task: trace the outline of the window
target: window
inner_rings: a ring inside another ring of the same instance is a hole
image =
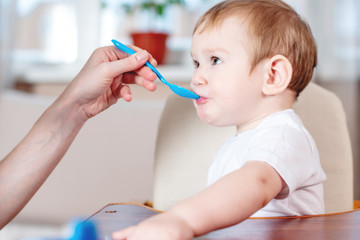
[[[14,42],[15,42],[15,60],[19,62],[56,63],[73,63],[77,58],[78,48],[78,30],[76,14],[75,1],[71,0],[18,0],[16,8],[17,12],[17,24]]]
[[[9,0],[1,0],[16,3],[17,26],[12,25],[7,29],[15,29],[13,39],[9,41],[14,43],[14,65],[18,68],[29,64],[76,65],[76,69],[83,65],[93,50],[98,47],[111,44],[110,39],[115,38],[129,43],[129,32],[139,26],[134,23],[134,19],[141,19],[140,24],[149,24],[143,14],[131,18],[120,5],[124,3],[131,3],[138,0],[19,0],[15,1]],[[360,29],[359,25],[360,19],[360,1],[354,0],[319,0],[315,1],[309,0],[285,0],[297,10],[309,23],[312,29],[318,45],[319,64],[316,73],[326,78],[343,75],[349,75],[356,76],[360,75]],[[162,27],[170,31],[172,37],[168,43],[170,48],[178,52],[186,52],[186,58],[189,58],[187,53],[190,47],[193,26],[201,14],[220,0],[186,0],[186,8],[181,10],[177,9],[169,10]]]
[[[359,24],[360,20],[360,1],[356,0],[335,0],[331,1],[325,0],[285,0],[298,11],[298,13],[308,21],[310,25],[318,46],[318,66],[316,70],[317,76],[322,79],[337,80],[356,80],[360,75],[360,28]]]

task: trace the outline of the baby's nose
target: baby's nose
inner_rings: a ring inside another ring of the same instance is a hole
[[[202,75],[198,73],[194,73],[193,77],[192,78],[191,84],[195,86],[202,86],[207,85],[208,82],[207,82],[206,78]]]

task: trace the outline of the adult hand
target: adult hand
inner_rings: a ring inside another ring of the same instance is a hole
[[[92,117],[116,103],[119,98],[124,98],[125,101],[132,101],[132,95],[128,84],[136,84],[150,91],[155,91],[156,85],[152,82],[156,79],[156,75],[148,68],[144,66],[145,62],[149,61],[156,66],[156,62],[149,53],[136,47],[131,47],[138,52],[136,54],[129,56],[113,46],[109,46],[95,50],[81,71],[69,85],[60,98],[66,97],[73,104],[77,104],[82,107],[84,120]]]
[[[129,56],[112,46],[97,49],[92,55],[81,71],[57,99],[42,115],[36,122],[30,131],[24,138],[0,163],[0,229],[16,216],[40,187],[62,158],[86,120],[106,109],[122,97],[127,101],[131,101],[132,97],[128,84],[134,83],[152,91],[157,88],[153,82],[157,77],[150,69],[143,66],[148,59],[155,66],[156,62],[146,51],[133,47],[139,53]]]

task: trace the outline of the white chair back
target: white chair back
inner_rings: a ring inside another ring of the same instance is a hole
[[[216,152],[225,140],[236,132],[233,127],[223,128],[212,127],[198,119],[192,101],[172,95],[168,100],[163,112],[159,128],[156,147],[154,173],[154,208],[162,210],[167,210],[176,203],[193,195],[205,188],[208,169]],[[334,94],[315,84],[311,83],[300,96],[294,108],[315,140],[319,150],[322,166],[327,175],[327,179],[324,184],[326,212],[338,212],[352,209],[353,203],[353,172],[351,148],[349,134],[347,128],[345,114],[341,102]]]

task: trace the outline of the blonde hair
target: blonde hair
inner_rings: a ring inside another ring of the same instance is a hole
[[[245,16],[245,20],[248,22],[248,29],[247,33],[250,53],[252,71],[261,60],[280,54],[288,58],[293,68],[293,75],[288,87],[292,90],[296,91],[297,95],[304,89],[311,80],[313,75],[313,71],[317,64],[317,53],[316,44],[309,25],[297,14],[295,10],[281,0],[228,0],[219,3],[210,9],[200,18],[195,26],[193,33],[197,32],[201,33],[207,30],[220,26],[225,19],[231,16]]]

